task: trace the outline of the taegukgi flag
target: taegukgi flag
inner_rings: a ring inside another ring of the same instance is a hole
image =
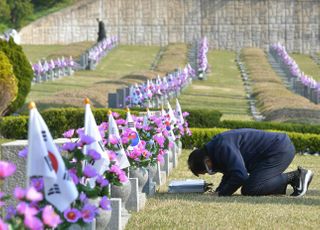
[[[184,124],[184,119],[182,113],[181,107],[179,102],[177,98],[176,99],[176,106],[175,110],[176,114],[176,117],[180,124]]]
[[[171,106],[169,102],[167,102],[168,113],[170,122],[172,125],[176,124],[177,121]]]
[[[58,209],[61,212],[67,209],[70,205],[78,196],[78,192],[74,183],[70,177],[62,158],[61,155],[56,146],[45,122],[36,108],[34,103],[32,101],[29,105],[30,112],[28,136],[28,143],[27,174],[28,177],[35,176],[42,176],[44,180],[45,194],[45,199]]]
[[[130,164],[128,160],[124,149],[122,143],[118,128],[116,123],[112,115],[112,113],[113,112],[109,111],[108,120],[108,143],[110,143],[111,138],[113,138],[117,139],[117,149],[116,154],[119,165],[119,166],[121,169],[126,168],[130,166]]]
[[[128,150],[130,151],[134,149],[134,147],[138,146],[140,142],[140,138],[135,126],[135,124],[130,112],[130,109],[128,108],[126,109],[127,113],[126,115],[127,129],[128,127],[131,131],[129,138],[131,142],[129,146],[128,145]]]
[[[88,145],[84,145],[84,154],[87,154],[89,150],[94,150],[99,153],[102,157],[98,160],[93,161],[95,162],[90,162],[96,170],[97,171],[99,175],[101,175],[108,169],[109,169],[110,160],[108,155],[105,149],[100,132],[97,125],[90,106],[90,101],[87,97],[84,102],[85,102],[85,120],[84,131],[85,135],[92,137],[95,141]],[[91,187],[95,187],[95,178],[93,178],[89,180],[89,182]]]

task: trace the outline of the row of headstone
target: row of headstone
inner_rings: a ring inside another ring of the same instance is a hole
[[[108,107],[111,108],[139,107],[146,108],[159,108],[163,105],[169,100],[178,97],[183,90],[190,84],[192,83],[192,75],[194,71],[189,64],[182,70],[178,70],[168,74],[160,79],[160,75],[156,79],[148,80],[141,84],[134,84],[129,87],[125,88],[117,89],[115,93],[110,93],[106,96],[108,96]]]
[[[159,186],[165,184],[166,178],[172,170],[172,169],[178,165],[178,157],[181,153],[181,149],[182,147],[181,142],[176,142],[173,147],[168,150],[168,155],[167,153],[163,164],[159,164],[154,167],[149,167],[147,170],[148,179],[143,188],[139,188],[139,182],[138,178],[129,178],[129,182],[117,188],[110,188],[111,192],[111,201],[112,209],[110,221],[105,223],[104,228],[99,228],[92,224],[89,229],[101,229],[120,230],[124,229],[126,224],[130,217],[130,213],[127,211],[139,211],[143,209],[146,203],[146,198],[155,194]],[[1,156],[2,160],[15,163],[17,170],[15,174],[10,179],[5,181],[1,186],[1,190],[7,194],[10,194],[16,186],[25,187],[27,183],[26,172],[26,161],[18,156],[18,152],[25,148],[28,145],[27,140],[19,140],[8,143],[1,144]],[[56,144],[60,145],[71,140],[68,139],[61,138],[54,140]],[[123,193],[127,193],[123,196],[121,194]]]
[[[285,47],[280,44],[275,44],[270,46],[269,53],[275,60],[279,65],[278,69],[274,68],[276,72],[282,72],[284,77],[285,77],[288,84],[288,88],[297,94],[307,98],[312,102],[316,104],[320,104],[320,83],[318,82],[310,76],[308,76],[301,71],[298,65],[292,57],[290,57],[286,51]]]
[[[111,36],[113,37],[106,38],[99,42],[98,42],[90,48],[83,53],[80,57],[79,64],[82,69],[93,70],[95,69],[97,65],[103,57],[105,57],[113,48],[117,46],[118,42],[118,38],[115,36]]]
[[[237,54],[236,58],[236,62],[239,67],[239,68],[244,85],[247,100],[248,100],[250,111],[254,120],[259,121],[261,121],[265,119],[265,117],[261,114],[257,108],[256,104],[256,100],[253,95],[253,91],[250,78],[249,79],[249,75],[244,64],[241,60],[240,55],[240,51],[238,51]]]
[[[202,80],[206,79],[206,74],[208,70],[208,66],[207,53],[209,49],[208,42],[206,37],[203,37],[198,43],[198,47],[197,45],[198,50],[197,55],[197,75],[200,80]]]
[[[74,71],[74,67],[75,68],[77,64],[74,62],[72,57],[71,56],[68,58],[62,57],[54,60],[52,59],[48,61],[44,59],[38,61],[38,62],[31,65],[34,73],[34,77],[32,81],[34,83],[39,83],[51,80],[59,79],[60,78],[73,75]]]

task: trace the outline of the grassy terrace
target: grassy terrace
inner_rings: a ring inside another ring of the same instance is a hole
[[[66,45],[22,45],[24,51],[31,62],[34,63],[38,61],[43,58],[44,58],[48,60],[63,56],[67,57],[71,56],[75,59],[79,57],[85,50],[91,47],[94,43],[95,42],[81,42],[77,43],[74,43]]]
[[[241,77],[235,62],[235,53],[228,51],[210,51],[208,54],[208,59],[210,67],[210,72],[207,77],[207,80],[201,81],[199,80],[193,81],[192,85],[187,88],[180,97],[179,100],[182,107],[186,110],[189,108],[202,108],[215,109],[221,111],[223,115],[222,119],[250,120],[252,118],[248,114],[248,106]]]
[[[314,78],[316,81],[320,81],[320,66],[317,65],[309,55],[301,54],[290,54],[290,55],[296,62],[299,66],[300,70],[304,72],[305,74],[310,76]]]
[[[261,112],[265,115],[267,120],[272,120],[281,122],[286,121],[308,123],[320,123],[320,106],[316,105],[305,98],[292,92],[285,87],[268,62],[265,54],[262,49],[252,48],[247,48],[242,50],[242,58],[246,65],[253,83],[253,89]]]
[[[157,46],[119,46],[113,50],[102,60],[94,71],[77,71],[74,76],[68,77],[54,81],[47,82],[33,85],[26,102],[33,101],[37,102],[38,108],[42,109],[50,107],[65,107],[69,106],[83,107],[82,99],[86,97],[89,97],[95,107],[106,107],[107,103],[107,93],[114,92],[118,88],[128,85],[131,79],[126,76],[135,72],[149,69],[149,68],[159,49]],[[28,56],[36,52],[33,50],[31,54],[27,53]]]
[[[195,178],[187,168],[186,162],[190,150],[184,150],[179,160],[179,166],[175,169],[167,180],[167,184],[162,186],[159,193],[154,196],[149,198],[144,209],[137,213],[133,213],[126,227],[126,230],[137,229],[295,229],[299,228],[304,229],[317,229],[320,225],[319,211],[320,199],[320,181],[315,178],[312,182],[306,196],[302,198],[297,198],[286,196],[252,197],[245,197],[237,195],[239,191],[233,197],[213,197],[209,194],[171,194],[167,193],[168,182],[175,179]],[[315,175],[320,175],[320,158],[312,156],[297,156],[291,165],[290,170],[294,170],[299,165],[305,166],[314,171]],[[214,189],[218,184],[221,177],[221,173],[212,177],[208,176],[201,177],[208,182],[214,182]],[[289,187],[288,194],[292,192],[290,185]]]

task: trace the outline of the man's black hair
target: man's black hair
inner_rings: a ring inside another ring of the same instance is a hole
[[[196,149],[190,153],[188,160],[188,164],[189,168],[195,176],[199,176],[199,172],[200,173],[206,172],[206,168],[204,164],[204,160],[206,156],[206,152],[203,147],[199,149]]]

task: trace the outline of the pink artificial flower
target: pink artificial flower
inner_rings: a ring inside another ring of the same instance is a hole
[[[81,216],[83,221],[87,223],[91,223],[94,219],[97,211],[97,207],[95,207],[95,206],[88,203],[87,204],[86,203],[81,211]]]
[[[115,145],[119,143],[118,139],[113,135],[110,135],[109,138],[109,143],[112,143],[110,144]]]
[[[81,216],[81,214],[79,210],[74,208],[70,208],[64,211],[64,216],[65,218],[68,222],[73,223],[77,222]]]
[[[92,165],[88,164],[84,167],[83,172],[84,176],[87,178],[92,178],[97,176],[98,174],[96,170]]]
[[[26,214],[24,220],[24,225],[30,229],[33,230],[39,230],[44,229],[44,227],[42,221],[38,218],[30,214]]]
[[[71,152],[72,151],[77,147],[77,143],[69,142],[65,143],[62,145],[62,150]]]
[[[9,230],[9,226],[0,218],[0,229],[3,230]]]
[[[108,123],[106,122],[102,122],[99,126],[99,130],[107,130],[108,128]]]
[[[120,117],[119,113],[115,112],[112,112],[112,116],[116,119]]]
[[[18,187],[16,187],[14,191],[14,197],[19,200],[21,200],[25,197],[26,193],[26,190],[22,188]]]
[[[185,117],[189,116],[189,113],[187,112],[183,112],[182,116],[183,114],[183,117]]]
[[[164,157],[163,156],[159,154],[157,157],[157,161],[162,164],[164,163]]]
[[[34,187],[30,187],[27,191],[26,194],[26,199],[30,201],[33,201],[38,202],[42,200],[43,200],[43,194],[37,191]]]
[[[22,158],[26,158],[28,154],[28,147],[25,147],[25,148],[18,152],[18,156]]]
[[[22,215],[31,215],[33,216],[37,214],[38,212],[38,210],[34,207],[28,206],[30,205],[25,202],[20,202],[17,206],[16,208],[18,213]]]
[[[72,138],[75,132],[75,129],[71,129],[63,133],[63,137],[68,138]]]
[[[76,174],[76,169],[74,168],[72,168],[67,171],[69,171],[69,175],[72,179],[75,184],[77,185],[79,183],[79,179],[77,175]]]
[[[118,177],[119,181],[122,183],[124,183],[128,181],[128,178],[125,174],[124,172],[123,174],[119,174]]]
[[[5,178],[10,176],[15,173],[16,169],[16,168],[15,164],[13,164],[9,162],[4,161],[0,161],[0,179],[5,179]]]
[[[100,207],[104,210],[109,210],[113,209],[111,207],[111,203],[110,198],[109,200],[107,196],[103,196],[100,201],[99,204]]]
[[[56,213],[51,205],[46,205],[42,212],[42,219],[44,224],[52,228],[55,228],[62,222],[60,216]]]
[[[125,125],[126,124],[126,120],[122,119],[118,119],[117,121],[116,119],[116,124],[119,125]]]

